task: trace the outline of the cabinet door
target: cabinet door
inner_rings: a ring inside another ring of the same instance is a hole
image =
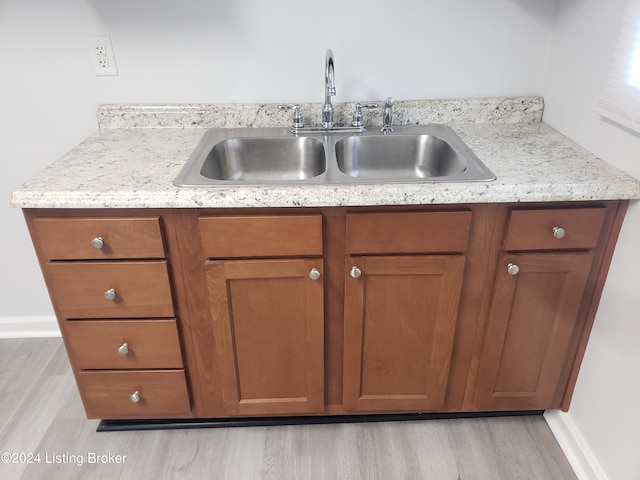
[[[216,339],[217,363],[214,367],[221,382],[222,400],[228,414],[250,415],[322,413],[324,404],[324,354],[323,276],[313,280],[309,274],[315,268],[322,275],[322,259],[304,259],[211,261],[206,264],[211,313]]]
[[[573,335],[579,334],[576,329],[585,288],[593,258],[591,253],[563,253],[559,254],[506,254],[501,257],[493,297],[493,301],[480,366],[476,399],[476,407],[481,410],[534,410],[559,407],[561,399],[558,389],[563,367],[571,359],[566,358]]]
[[[345,408],[358,411],[428,411],[442,408],[445,401],[449,368],[458,310],[465,260],[463,255],[438,256],[350,257],[346,261],[344,369],[343,386]]]

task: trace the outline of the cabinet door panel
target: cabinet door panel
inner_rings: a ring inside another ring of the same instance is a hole
[[[500,261],[484,348],[480,367],[476,404],[479,409],[534,409],[557,408],[555,398],[569,345],[575,332],[580,308],[593,257],[590,253],[571,253],[567,254],[537,254],[503,255]],[[510,263],[519,266],[519,273],[511,276],[506,269]]]
[[[465,261],[464,256],[401,256],[397,257],[352,257],[347,259],[346,266],[347,272],[356,265],[363,274],[357,279],[347,274],[345,296],[344,403],[347,409],[363,411],[425,411],[443,408]]]
[[[216,365],[222,382],[223,403],[230,413],[244,415],[312,413],[322,412],[324,404],[324,346],[323,279],[309,279],[309,272],[313,267],[322,273],[322,259],[213,261],[206,263],[212,319],[218,342],[220,364]]]

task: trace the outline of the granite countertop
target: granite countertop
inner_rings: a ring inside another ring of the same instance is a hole
[[[540,121],[543,105],[540,97],[520,97],[505,99],[397,102],[395,124],[442,123],[449,124],[497,177],[493,182],[396,184],[356,184],[249,186],[220,186],[201,188],[175,187],[172,182],[208,128],[284,126],[288,124],[290,114],[279,112],[276,105],[182,105],[144,106],[138,105],[100,106],[98,112],[100,129],[71,151],[12,192],[12,206],[22,208],[187,208],[345,206],[599,200],[640,198],[640,182],[601,160]],[[304,109],[311,114],[320,109],[315,105],[309,105]],[[351,113],[351,105],[344,104],[335,108]],[[315,119],[308,118],[306,124],[313,124]]]

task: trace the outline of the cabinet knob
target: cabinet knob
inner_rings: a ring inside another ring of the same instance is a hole
[[[95,238],[91,240],[91,244],[93,248],[97,249],[101,249],[105,246],[103,238],[98,236],[98,237]]]
[[[350,271],[350,276],[353,278],[359,278],[362,274],[361,270],[356,266],[353,266]]]
[[[315,268],[312,268],[309,273],[309,278],[313,280],[317,280],[319,279],[321,275],[319,271]]]
[[[129,348],[127,343],[123,343],[118,349],[118,353],[121,355],[127,355],[129,352]]]
[[[112,288],[104,292],[104,298],[108,300],[112,301],[116,299],[116,292],[114,288]]]
[[[136,403],[140,402],[141,398],[141,397],[138,391],[135,391],[130,397],[130,401],[134,403]]]
[[[559,239],[561,239],[565,237],[566,232],[564,228],[555,226],[552,231],[554,238]]]
[[[520,270],[519,266],[515,264],[509,263],[507,267],[507,270],[508,274],[513,276],[518,275],[518,274]]]

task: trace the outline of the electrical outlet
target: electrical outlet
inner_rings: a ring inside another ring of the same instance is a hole
[[[91,37],[87,39],[91,57],[92,64],[94,68],[96,76],[117,76],[118,72],[116,64],[110,37],[108,35],[104,37]]]

